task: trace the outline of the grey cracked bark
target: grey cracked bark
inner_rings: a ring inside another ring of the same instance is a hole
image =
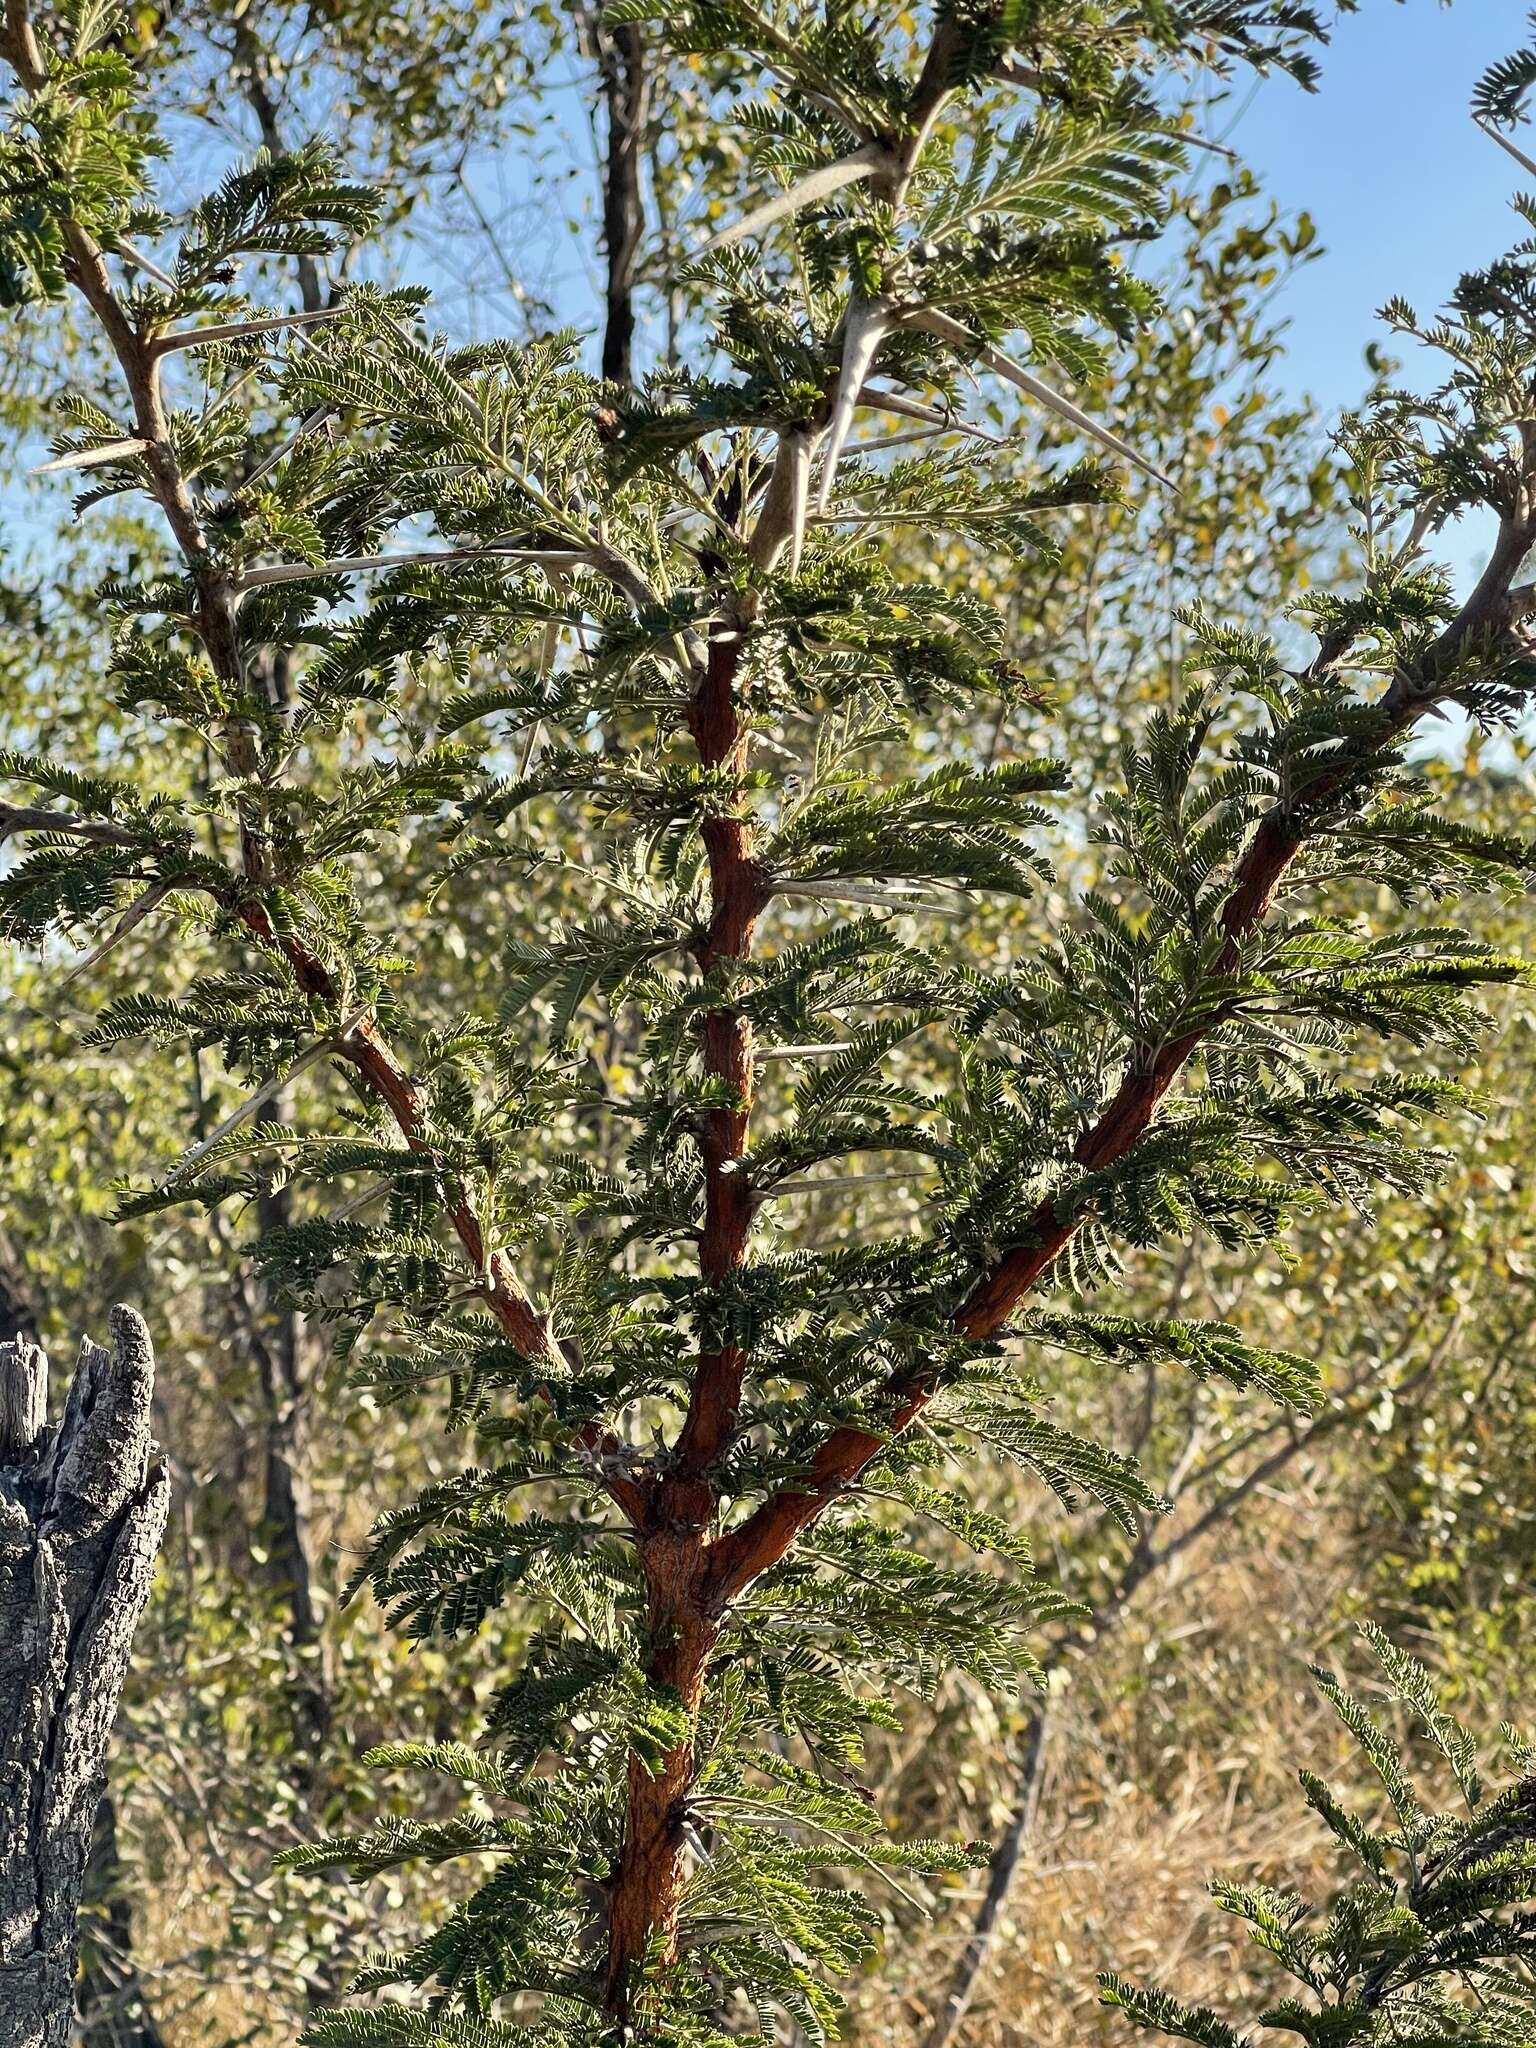
[[[116,1307],[110,1317],[111,1350],[84,1342],[60,1424],[46,1424],[47,1360],[26,1338],[0,1345],[0,2041],[8,2048],[67,2048],[73,2029],[78,1909],[109,1742],[137,1623],[147,1599],[168,1510],[170,1483],[149,1436],[154,1360],[147,1329],[134,1312]]]

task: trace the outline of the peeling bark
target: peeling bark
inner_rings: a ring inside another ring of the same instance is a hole
[[[149,1436],[154,1359],[146,1328],[133,1312],[119,1307],[111,1315],[112,1350],[84,1342],[61,1423],[46,1425],[47,1357],[26,1339],[0,1345],[0,2040],[9,2048],[67,2048],[73,2031],[78,1913],[111,1732],[137,1623],[147,1599],[169,1504],[169,1481]]]

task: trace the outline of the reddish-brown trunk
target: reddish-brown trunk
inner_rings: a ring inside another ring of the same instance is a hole
[[[891,1438],[913,1422],[934,1395],[935,1383],[920,1370],[888,1383],[889,1423],[884,1432],[842,1428],[827,1438],[799,1485],[765,1502],[749,1519],[713,1546],[709,1564],[708,1599],[723,1605],[784,1556],[795,1539],[837,1495],[848,1488]],[[954,1328],[978,1342],[996,1334],[1074,1236],[1084,1217],[1059,1218],[1054,1201],[1046,1200],[1033,1212],[1028,1240],[1007,1253],[955,1311]],[[1074,1147],[1075,1163],[1092,1171],[1125,1156],[1149,1127],[1159,1104],[1212,1027],[1208,1022],[1163,1046],[1148,1067],[1127,1073],[1109,1104]],[[1262,823],[1239,867],[1222,918],[1223,939],[1215,972],[1230,973],[1237,967],[1241,938],[1266,916],[1277,887],[1303,840],[1294,819],[1275,813]]]
[[[675,1960],[686,1863],[687,1799],[695,1771],[694,1743],[691,1736],[668,1753],[661,1771],[655,1775],[637,1755],[629,1759],[624,1847],[611,1891],[606,1996],[609,2011],[621,2019],[633,2018],[644,1995],[636,1975],[648,1955],[663,1963]],[[710,1653],[718,1636],[718,1624],[701,1604],[703,1529],[669,1529],[643,1540],[642,1554],[649,1590],[649,1623],[653,1652],[650,1681],[675,1693],[693,1723],[701,1704]]]
[[[652,1683],[673,1690],[693,1722],[702,1701],[709,1657],[718,1634],[718,1607],[709,1599],[708,1540],[717,1502],[711,1470],[734,1434],[747,1358],[741,1345],[729,1341],[700,1354],[670,1468],[650,1499],[640,1529],[640,1553],[648,1587]],[[657,1775],[638,1757],[629,1759],[624,1845],[610,1900],[607,2003],[616,2018],[635,2017],[636,1972],[648,1954],[665,1963],[675,1958],[686,1863],[687,1798],[695,1770],[692,1738],[676,1746]],[[727,1003],[704,1014],[700,1028],[703,1071],[726,1086],[730,1099],[707,1110],[701,1131],[706,1211],[700,1243],[700,1278],[715,1287],[746,1260],[754,1204],[744,1162],[754,1087],[752,1033],[749,1018]],[[702,835],[709,864],[712,917],[697,949],[701,971],[747,958],[767,890],[752,857],[750,827],[728,812],[705,818]],[[714,643],[688,717],[701,763],[739,777],[746,768],[748,730],[736,699],[739,638]]]

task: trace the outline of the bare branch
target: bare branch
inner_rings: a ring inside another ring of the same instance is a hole
[[[23,832],[64,833],[100,843],[134,847],[142,843],[134,833],[105,821],[85,818],[72,813],[56,812],[43,807],[0,805],[0,845],[10,837]]]

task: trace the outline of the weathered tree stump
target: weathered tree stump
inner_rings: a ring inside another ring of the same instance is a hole
[[[149,1435],[154,1356],[145,1324],[121,1306],[110,1314],[111,1351],[84,1341],[60,1425],[46,1425],[47,1359],[24,1338],[0,1345],[0,2041],[8,2048],[67,2048],[73,2025],[77,1911],[110,1739],[134,1632],[147,1598],[169,1504],[169,1482]]]

